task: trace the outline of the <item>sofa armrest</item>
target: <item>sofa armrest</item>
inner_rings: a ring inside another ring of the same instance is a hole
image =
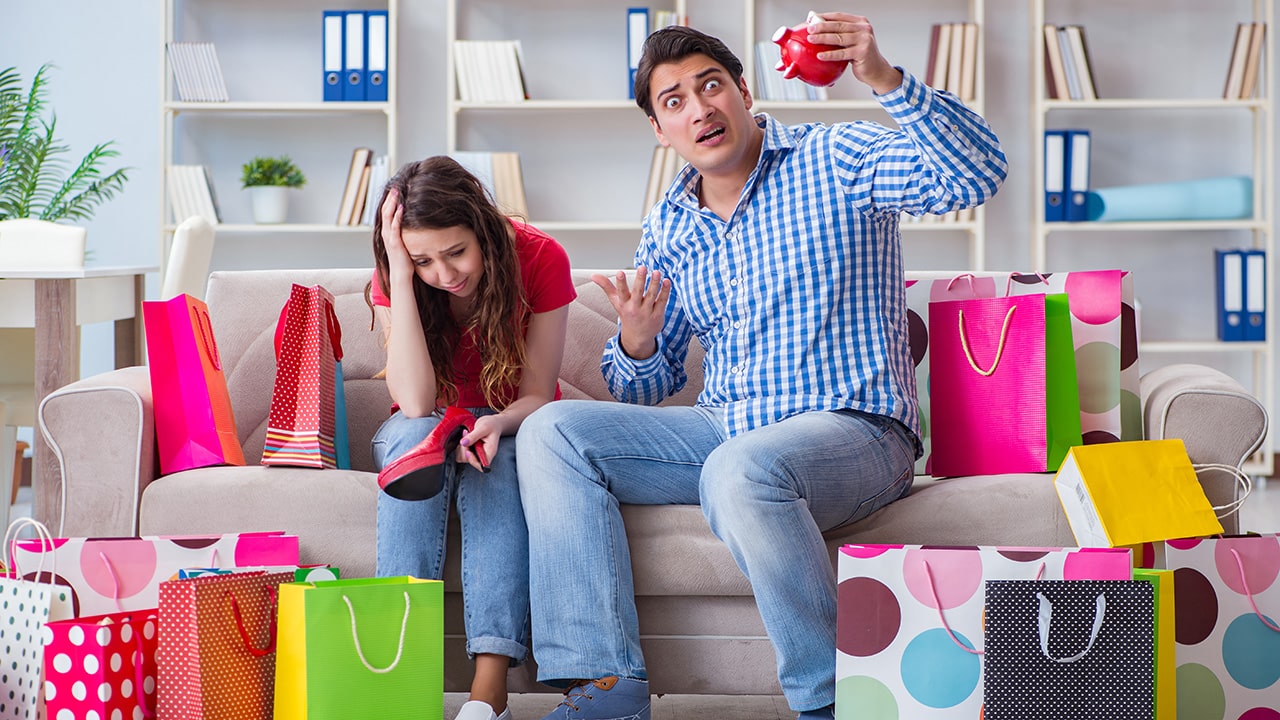
[[[37,423],[60,469],[59,477],[41,479],[57,483],[56,491],[44,496],[57,498],[54,508],[43,508],[40,513],[55,536],[136,536],[141,491],[154,479],[157,471],[154,425],[149,370],[145,367],[130,367],[103,373],[68,385],[46,396],[38,410]]]
[[[1148,439],[1182,438],[1193,464],[1223,464],[1238,467],[1261,447],[1268,430],[1267,410],[1233,378],[1215,369],[1196,364],[1176,364],[1152,371],[1142,377],[1141,388],[1145,434]],[[1208,497],[1214,506],[1230,503],[1238,496],[1237,482],[1232,474],[1218,470],[1207,470],[1198,474]],[[1239,532],[1238,512],[1222,519],[1227,533]]]

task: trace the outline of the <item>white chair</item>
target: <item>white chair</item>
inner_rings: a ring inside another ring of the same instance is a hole
[[[192,216],[184,221],[176,228],[163,276],[160,299],[167,300],[184,293],[203,301],[208,279],[215,237],[214,227],[204,216]]]
[[[0,366],[0,432],[0,502],[4,507],[3,518],[8,517],[13,476],[17,427],[35,427],[35,331],[27,314],[31,313],[30,304],[15,302],[0,292]],[[0,283],[4,282],[5,271],[81,267],[84,263],[86,228],[32,219],[0,220]],[[32,296],[29,288],[17,294],[28,298]]]

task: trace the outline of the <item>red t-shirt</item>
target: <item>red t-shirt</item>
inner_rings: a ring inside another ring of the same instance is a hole
[[[510,220],[516,232],[516,246],[524,292],[532,313],[548,312],[564,306],[576,299],[576,290],[572,281],[567,253],[556,240],[535,228],[515,220]],[[479,380],[483,364],[472,332],[465,332],[456,351],[453,368],[459,395],[457,404],[463,407],[485,407],[489,405],[480,389]],[[375,305],[390,307],[390,300],[381,290],[375,271],[371,291],[371,300]],[[518,397],[518,383],[502,389],[499,394],[504,403],[509,403]],[[561,393],[557,383],[555,398],[560,399]]]

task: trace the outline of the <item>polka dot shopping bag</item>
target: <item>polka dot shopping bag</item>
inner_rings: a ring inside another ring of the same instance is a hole
[[[19,518],[9,525],[3,541],[4,572],[0,573],[0,660],[0,720],[36,720],[43,715],[42,691],[46,628],[50,622],[72,617],[73,613],[70,588],[50,582],[57,576],[52,557],[47,570],[43,563],[27,571],[13,562],[12,541],[25,528],[32,527],[43,539],[50,536],[42,524],[28,518]]]
[[[1155,604],[1153,586],[1145,581],[1092,581],[994,580],[986,582],[986,628],[984,666],[984,720],[1077,720],[1083,718],[1105,718],[1109,720],[1150,720],[1154,713]]]
[[[979,717],[983,701],[983,629],[984,581],[992,579],[1056,579],[1127,580],[1132,577],[1132,556],[1128,549],[1001,547],[928,547],[917,545],[845,545],[838,555],[836,686],[836,716],[838,720],[948,720]]]
[[[51,622],[46,626],[44,663],[47,716],[56,720],[120,719],[125,720],[154,716],[157,672],[155,659],[158,635],[158,611],[150,611],[122,613]]]
[[[324,287],[293,284],[276,329],[276,374],[266,435],[261,461],[263,465],[284,465],[323,468],[349,468],[346,412],[341,369],[341,330],[334,307],[334,297]]]

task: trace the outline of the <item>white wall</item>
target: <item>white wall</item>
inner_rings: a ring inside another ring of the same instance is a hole
[[[160,1],[0,0],[0,66],[18,65],[27,78],[41,62],[54,62],[50,99],[57,112],[59,134],[77,158],[98,141],[114,139],[132,175],[123,196],[103,207],[88,227],[93,261],[104,263],[158,263],[162,51]],[[1099,90],[1105,95],[1218,96],[1226,68],[1236,18],[1249,12],[1246,0],[1217,3],[1189,0],[1131,3],[1092,0],[1069,4],[1059,23],[1077,19],[1086,24]],[[1031,208],[1030,72],[1040,68],[1040,58],[1030,58],[1029,5],[1025,0],[986,0],[986,116],[1003,141],[1011,166],[1004,190],[988,206],[988,268],[1027,268]],[[1202,328],[1212,327],[1212,295],[1203,282],[1213,245],[1246,243],[1241,235],[1140,237],[1124,234],[1117,240],[1075,235],[1052,239],[1050,267],[1152,267],[1152,253],[1161,253],[1160,271],[1139,274],[1147,337],[1205,336]],[[1222,126],[1222,113],[1144,116],[1131,113],[1100,121],[1095,115],[1078,120],[1095,129],[1094,184],[1100,186],[1183,179],[1237,170],[1247,155],[1237,125]],[[400,162],[445,150],[444,0],[401,0],[399,82]],[[224,0],[224,5],[245,7],[244,26],[217,38],[232,96],[296,96],[296,77],[270,71],[271,61],[245,67],[245,53],[296,65],[287,50],[297,44],[318,47],[319,11],[329,7],[365,7],[371,0],[314,5],[317,23],[285,37],[254,35],[254,18],[270,12],[257,0]],[[215,268],[367,264],[367,240],[354,238],[314,240],[222,236],[214,256]],[[538,29],[574,23],[581,5],[573,0],[465,0],[475,9],[469,18],[471,36],[517,32],[527,38],[526,54],[538,51]],[[963,20],[961,3],[951,0],[876,1],[887,9],[871,19],[878,25],[883,51],[894,62],[922,72],[924,46],[918,27],[929,22]],[[352,144],[324,123],[299,122],[267,138],[309,154],[307,203],[335,204]],[[239,164],[255,153],[276,151],[247,125],[233,124],[218,137],[215,178],[224,211],[243,215],[248,205],[235,180]],[[721,36],[742,52],[742,3],[737,0],[689,0],[692,23]],[[602,195],[572,199],[586,208],[632,185],[639,201],[648,154],[635,161],[610,158],[606,172],[624,173],[616,183],[575,183],[575,190]],[[617,0],[617,28],[585,28],[576,34],[576,58],[622,57],[624,0]],[[602,251],[598,238],[562,237],[578,265],[627,262],[631,243],[624,235]],[[83,374],[106,370],[111,359],[109,328],[88,328],[84,340]],[[776,9],[760,17],[762,27],[781,17],[800,22],[810,3],[790,0],[760,0]],[[632,118],[608,117],[614,133],[648,132],[638,109]],[[1150,48],[1150,70],[1137,74],[1131,67],[1133,47]],[[571,119],[591,142],[599,139],[592,118]],[[552,72],[575,73],[571,63]],[[1191,68],[1175,74],[1168,67]]]

